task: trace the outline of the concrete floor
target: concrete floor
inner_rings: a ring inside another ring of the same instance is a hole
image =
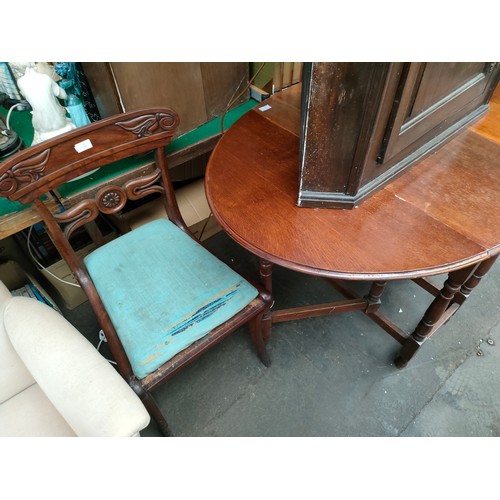
[[[500,265],[496,264],[460,310],[419,351],[405,369],[399,370],[392,363],[400,344],[360,312],[275,324],[269,346],[273,366],[265,368],[257,358],[245,329],[240,329],[154,392],[174,434],[180,436],[470,436],[484,437],[500,436]],[[326,301],[340,296],[325,281],[276,267],[274,274],[274,294],[277,308]],[[431,296],[411,281],[389,282],[383,300],[382,310],[402,327],[412,331],[431,300]],[[218,255],[230,256],[234,266],[256,277],[256,259],[220,232],[208,240],[208,247]],[[88,303],[64,314],[97,346],[98,328]],[[159,436],[156,425],[152,423],[142,434],[146,436]],[[355,283],[356,288],[367,291],[368,283]],[[107,354],[105,345],[100,351]]]

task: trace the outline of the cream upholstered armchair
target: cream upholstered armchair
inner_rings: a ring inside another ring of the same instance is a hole
[[[148,425],[150,418],[140,399],[116,371],[80,333],[56,311],[35,299],[23,297],[12,297],[8,289],[0,281],[0,436],[136,436]]]

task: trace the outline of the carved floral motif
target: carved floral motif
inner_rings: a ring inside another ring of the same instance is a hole
[[[129,199],[136,200],[147,195],[155,193],[164,193],[164,188],[157,183],[161,177],[161,173],[159,169],[155,169],[153,173],[127,182],[124,186],[126,192]]]
[[[116,191],[112,191],[105,194],[102,199],[102,204],[108,208],[109,209],[111,209],[119,205],[120,201],[120,195]]]
[[[50,153],[50,148],[33,157],[19,162],[0,176],[0,191],[3,196],[9,196],[25,185],[32,183],[43,177],[44,172]]]
[[[53,214],[54,218],[60,223],[67,224],[64,229],[64,233],[68,239],[76,229],[96,219],[99,214],[99,211],[94,201],[90,200],[83,200],[69,209],[59,214]]]
[[[153,114],[139,116],[130,120],[116,123],[116,125],[135,134],[139,137],[144,137],[153,135],[158,129],[165,131],[173,131],[177,125],[178,121],[177,115],[174,112],[170,113],[162,112]]]

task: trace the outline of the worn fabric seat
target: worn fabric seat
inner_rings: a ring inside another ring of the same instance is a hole
[[[119,336],[136,376],[141,379],[159,367],[178,353],[232,317],[250,303],[259,294],[256,289],[167,219],[158,219],[129,232],[99,248],[85,258],[84,262]]]

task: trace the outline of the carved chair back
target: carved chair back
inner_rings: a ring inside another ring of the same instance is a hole
[[[161,193],[169,219],[189,235],[193,237],[183,220],[177,204],[166,161],[165,146],[170,143],[179,123],[177,112],[167,108],[153,108],[145,110],[130,112],[104,119],[28,148],[7,159],[0,164],[0,196],[26,204],[32,203],[40,215],[53,242],[86,293],[100,323],[108,338],[109,346],[118,364],[119,371],[128,381],[133,376],[130,364],[97,292],[80,258],[70,244],[69,239],[76,229],[93,223],[100,213],[111,214],[119,212],[129,200],[135,200],[154,193]],[[57,196],[52,190],[65,183],[99,168],[105,168],[112,162],[154,150],[156,167],[153,172],[127,181],[122,185],[107,184],[96,192],[92,198],[77,201],[74,205],[53,213],[44,202],[48,193]]]
[[[263,329],[269,327],[272,296],[258,285],[254,286],[191,240],[197,241],[186,226],[179,211],[166,160],[165,148],[171,141],[179,122],[178,114],[167,108],[153,108],[109,117],[21,151],[0,163],[0,196],[35,206],[53,242],[86,294],[104,333],[120,373],[140,397],[164,434],[170,436],[170,431],[160,409],[150,394],[151,390],[244,324],[248,324],[252,341],[262,362],[268,367],[270,362],[265,347]],[[85,258],[86,266],[72,247],[69,238],[76,229],[85,226],[94,241],[99,244],[96,219],[100,214],[115,214],[123,209],[128,200],[135,200],[151,194],[160,194],[168,217],[181,231],[165,221],[154,221],[112,242]],[[133,176],[119,177],[77,195],[58,200],[56,189],[62,184],[122,159],[154,150],[155,168],[135,169]],[[134,262],[126,272],[120,273],[111,264],[113,259],[125,261]],[[57,199],[59,208],[52,211],[44,201],[48,197]],[[154,299],[143,305],[152,283]],[[123,303],[115,293],[128,295]],[[143,245],[144,234],[150,243]],[[147,261],[150,249],[154,257]],[[175,336],[188,329],[188,334]],[[104,295],[99,295],[96,285]]]

